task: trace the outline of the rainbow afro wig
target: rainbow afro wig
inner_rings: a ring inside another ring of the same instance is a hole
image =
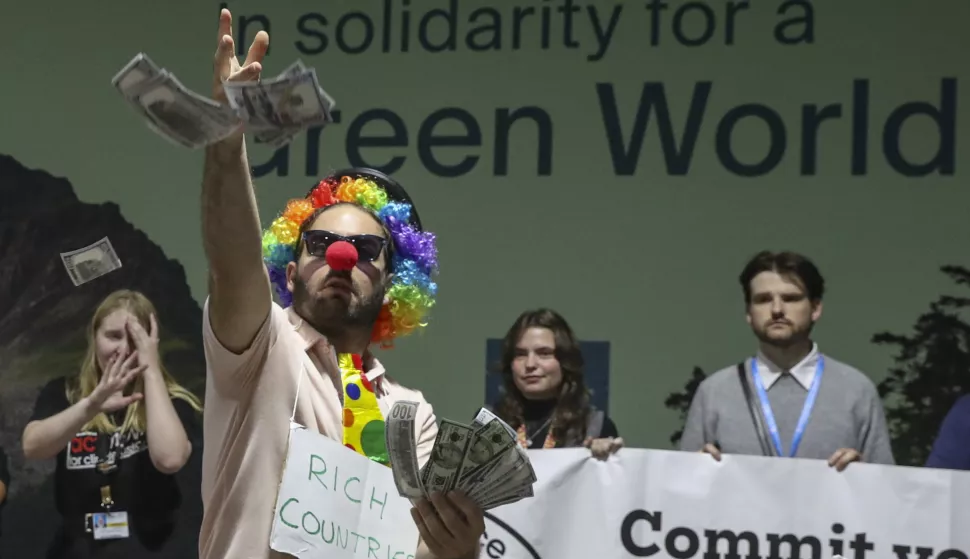
[[[352,203],[375,214],[391,236],[391,261],[388,269],[393,275],[384,303],[372,332],[371,341],[390,348],[395,338],[408,334],[426,325],[426,318],[435,302],[437,286],[432,278],[438,271],[436,240],[434,234],[423,230],[417,212],[403,187],[385,174],[371,169],[354,168],[336,172],[325,178],[310,190],[304,199],[290,199],[285,209],[262,234],[262,253],[272,284],[284,307],[292,305],[292,295],[287,288],[286,269],[288,263],[297,259],[301,228],[318,210],[339,203]]]

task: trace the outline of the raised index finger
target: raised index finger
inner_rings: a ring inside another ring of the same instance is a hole
[[[223,8],[220,13],[219,22],[219,31],[217,39],[217,44],[221,44],[222,38],[226,35],[230,35],[232,28],[232,19],[230,11],[226,8]]]

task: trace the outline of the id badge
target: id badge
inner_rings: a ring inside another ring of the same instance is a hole
[[[111,512],[93,513],[88,515],[92,533],[95,540],[120,539],[129,537],[129,529],[127,512],[122,511]]]

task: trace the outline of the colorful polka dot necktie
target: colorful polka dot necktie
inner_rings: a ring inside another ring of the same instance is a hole
[[[379,406],[373,383],[368,380],[364,374],[362,360],[360,354],[339,354],[338,365],[341,371],[344,394],[343,417],[343,441],[345,446],[376,462],[389,465],[389,458],[385,441],[385,422]]]

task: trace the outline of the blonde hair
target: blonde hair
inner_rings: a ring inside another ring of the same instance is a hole
[[[97,350],[97,333],[104,319],[117,310],[126,310],[134,316],[146,331],[150,331],[150,315],[155,314],[157,323],[157,313],[151,301],[140,292],[129,290],[119,290],[110,294],[100,303],[89,325],[87,334],[88,346],[86,354],[82,362],[79,375],[67,382],[66,396],[69,402],[73,404],[90,395],[98,384],[101,377],[101,369],[96,358]],[[123,424],[119,428],[107,414],[101,412],[85,425],[82,429],[105,433],[118,431],[129,432],[134,431],[145,432],[147,424],[145,403],[140,399],[127,407]],[[202,412],[202,404],[196,396],[177,382],[169,373],[160,360],[159,367],[170,397],[182,399],[198,412]],[[134,382],[135,391],[143,393],[144,389],[143,379],[139,377]]]

